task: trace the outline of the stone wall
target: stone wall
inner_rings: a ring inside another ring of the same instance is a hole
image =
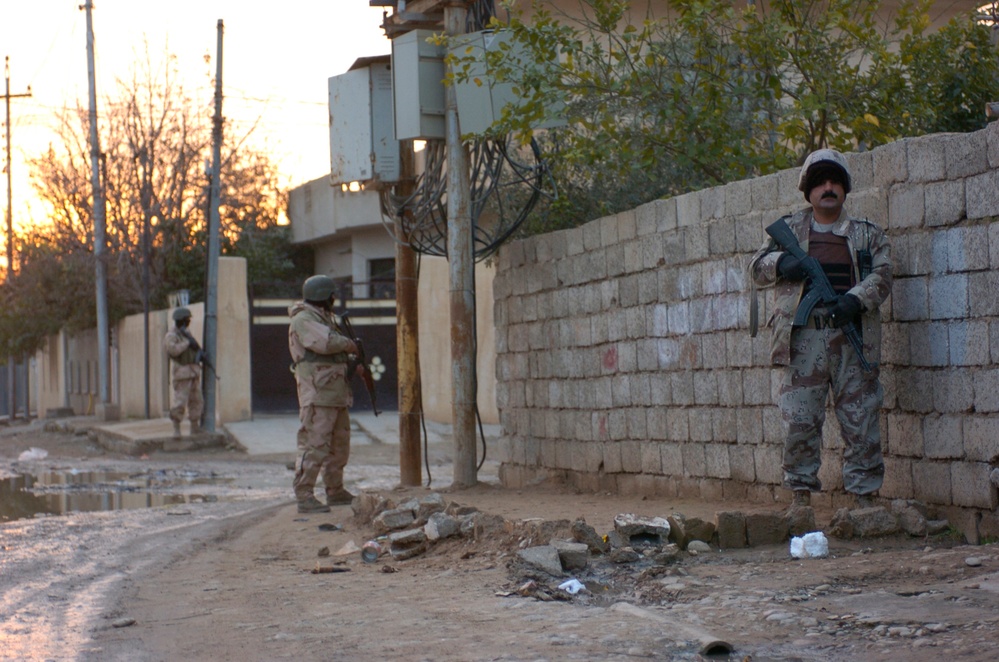
[[[780,488],[783,428],[774,397],[781,373],[769,366],[769,329],[751,339],[748,332],[749,284],[745,266],[763,241],[766,224],[807,204],[797,189],[797,168],[652,203],[578,227],[507,244],[501,252],[494,286],[497,363],[497,402],[504,436],[501,478],[507,486],[553,477],[584,490],[653,496],[765,502],[787,501],[787,492]],[[973,134],[944,134],[904,140],[866,152],[847,155],[854,182],[847,209],[886,228],[893,244],[894,284],[892,297],[882,306],[885,336],[881,374],[886,394],[881,428],[887,468],[881,497],[921,499],[970,537],[999,536],[996,487],[989,477],[999,462],[999,122]],[[840,430],[830,411],[825,428],[820,503],[838,506],[847,500],[842,490]],[[772,303],[770,291],[759,294],[763,324]]]

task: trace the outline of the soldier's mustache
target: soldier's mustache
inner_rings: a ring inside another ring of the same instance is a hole
[[[827,191],[822,194],[821,198],[823,199],[828,198],[838,198],[837,194],[833,191]]]

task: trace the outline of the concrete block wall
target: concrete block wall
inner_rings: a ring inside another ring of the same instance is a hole
[[[807,204],[797,189],[798,169],[790,170],[654,202],[574,228],[510,243],[502,248],[494,285],[497,403],[504,436],[501,478],[510,487],[551,476],[583,489],[657,496],[784,501],[780,465],[784,432],[774,397],[781,373],[769,364],[769,329],[750,339],[748,261],[763,241],[766,224]],[[943,134],[904,140],[866,152],[847,155],[855,184],[846,204],[853,215],[871,218],[887,230],[892,242],[895,281],[891,298],[882,306],[885,338],[881,377],[886,391],[882,428],[887,472],[882,497],[919,499],[966,523],[966,534],[975,537],[978,522],[999,503],[989,475],[999,461],[999,122],[988,128],[972,134]],[[834,506],[843,501],[839,428],[830,411],[824,435],[822,498]],[[772,292],[760,292],[761,320],[768,319]]]

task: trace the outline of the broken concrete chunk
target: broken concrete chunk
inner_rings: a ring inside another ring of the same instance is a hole
[[[761,513],[750,513],[746,515],[747,539],[751,547],[782,544],[788,537],[788,525],[781,512],[763,512]]]
[[[460,531],[461,523],[459,520],[443,512],[435,512],[430,514],[424,529],[426,536],[429,540],[434,541],[457,535]]]
[[[715,513],[716,527],[720,549],[739,549],[747,547],[746,520],[745,514],[740,511],[725,511]]]
[[[388,535],[389,543],[394,547],[406,547],[424,542],[428,539],[422,528],[393,532]]]
[[[587,566],[589,558],[589,549],[586,544],[561,540],[552,540],[551,544],[558,552],[563,569],[568,570],[582,569]]]
[[[445,510],[447,505],[442,495],[438,493],[434,492],[419,499],[417,511],[418,520],[426,522],[433,513],[441,512]]]
[[[596,531],[593,527],[586,524],[585,520],[581,518],[576,520],[572,523],[571,530],[572,536],[574,541],[585,544],[591,553],[605,553],[609,548],[608,544]]]
[[[882,507],[875,507],[854,510],[850,512],[850,518],[853,523],[854,535],[858,537],[878,537],[896,534],[900,531],[899,523],[895,516]]]
[[[809,506],[793,506],[786,511],[784,518],[788,527],[789,534],[793,537],[798,537],[817,530],[815,520],[814,509]]]
[[[381,533],[405,528],[410,526],[415,522],[415,518],[413,510],[406,508],[397,508],[382,512],[374,518],[373,523],[376,530]]]
[[[613,549],[608,556],[608,557],[612,562],[620,564],[631,563],[639,560],[644,557],[632,548],[626,546],[619,548]]]
[[[562,577],[564,574],[559,555],[558,550],[554,547],[550,545],[543,545],[526,548],[517,552],[518,556],[526,563],[551,575],[557,577]]]
[[[627,541],[647,543],[658,546],[667,543],[670,533],[670,522],[660,517],[643,517],[628,513],[615,516],[614,521],[615,530]]]
[[[351,503],[351,507],[354,515],[357,520],[363,522],[370,522],[378,515],[387,510],[394,508],[394,504],[391,501],[380,495],[365,492],[361,492]]]

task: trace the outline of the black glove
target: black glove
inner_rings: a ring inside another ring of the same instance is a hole
[[[831,324],[834,328],[839,328],[851,322],[862,309],[862,305],[859,299],[855,295],[849,294],[845,294],[839,296],[836,302],[828,311],[828,317]]]
[[[183,331],[183,335],[188,339],[190,348],[192,348],[196,351],[200,351],[201,349],[200,345],[190,333],[185,329]]]
[[[779,259],[776,266],[778,272],[783,279],[790,281],[799,281],[803,280],[807,277],[807,273],[802,265],[802,261],[788,253],[783,253]]]

